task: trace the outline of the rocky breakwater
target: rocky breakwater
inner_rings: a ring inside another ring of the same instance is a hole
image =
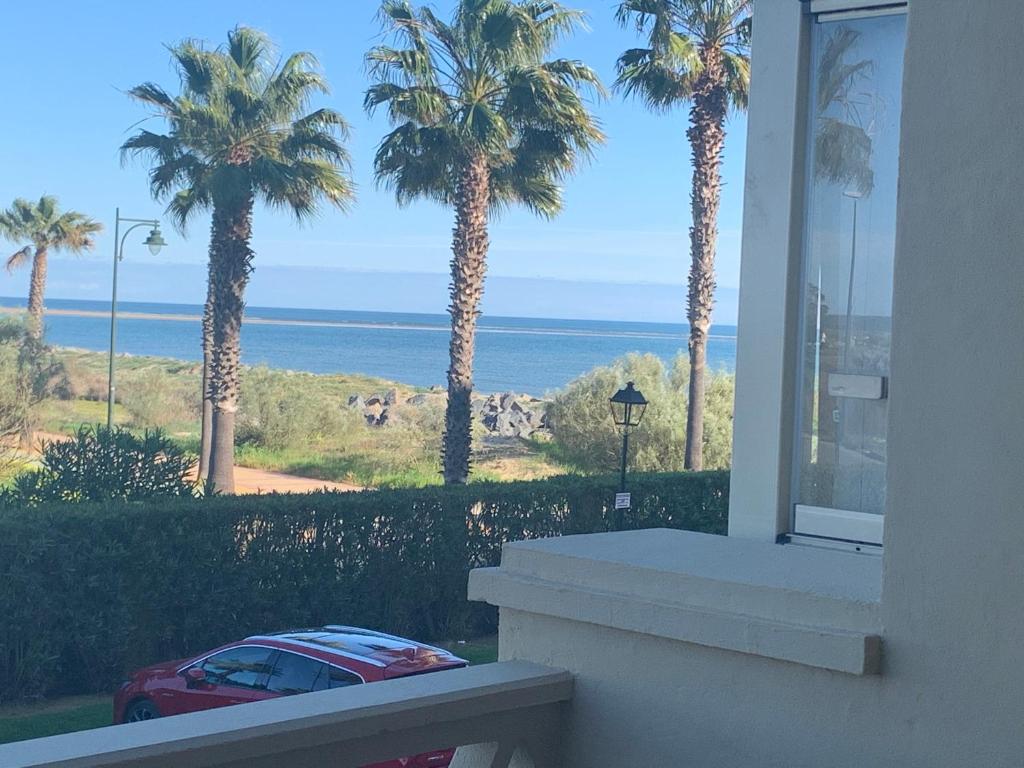
[[[538,398],[508,392],[475,397],[472,402],[473,415],[488,434],[500,437],[528,439],[536,434],[548,432],[547,414],[547,402]],[[370,427],[382,427],[395,421],[401,408],[434,406],[443,408],[446,394],[438,387],[430,391],[404,396],[396,389],[368,395],[354,394],[349,397],[348,406],[361,412]]]

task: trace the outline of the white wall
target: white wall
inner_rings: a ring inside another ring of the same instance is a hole
[[[1024,765],[1024,241],[1024,91],[1019,80],[1024,67],[1020,0],[913,0],[909,16],[895,287],[888,498],[882,607],[885,666],[880,677],[858,677],[699,646],[516,610],[501,611],[501,655],[566,668],[578,675],[565,746],[565,768],[672,766],[778,768],[1000,768]],[[758,14],[788,13],[797,0],[758,0]],[[751,156],[768,137],[751,134]],[[777,498],[766,498],[765,509],[774,516]]]

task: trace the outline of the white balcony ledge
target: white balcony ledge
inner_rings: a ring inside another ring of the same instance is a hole
[[[504,547],[501,567],[473,571],[470,578],[469,597],[509,609],[589,623],[856,675],[877,674],[880,670],[881,645],[879,612],[881,559],[870,556],[670,530],[651,530],[567,537],[509,544]]]
[[[571,674],[524,662],[507,662],[302,695],[174,717],[0,746],[0,766],[7,768],[323,768],[351,768],[403,756],[468,744],[497,743],[496,753],[508,756],[504,763],[492,762],[496,768],[505,768],[515,751],[530,753],[536,766],[551,766],[560,735],[561,705],[571,698],[573,685]]]

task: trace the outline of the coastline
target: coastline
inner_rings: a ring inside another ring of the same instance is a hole
[[[270,318],[254,315],[244,317],[244,323],[260,325],[302,327],[426,331],[441,333],[449,333],[448,326],[408,323],[378,323],[351,321],[334,321]],[[635,331],[617,331],[613,333],[606,332],[565,329],[523,328],[503,328],[480,325],[476,332],[512,335],[558,336],[583,338],[594,337],[609,337],[639,339],[655,339],[676,338],[676,334]],[[139,312],[129,310],[118,310],[118,319],[181,322],[201,322],[201,316],[197,314]],[[45,313],[52,316],[103,319],[109,318],[110,311],[79,309],[46,308]],[[0,315],[13,316],[24,314],[25,310],[20,307],[0,306]],[[708,339],[731,341],[736,339],[735,335],[709,334]]]

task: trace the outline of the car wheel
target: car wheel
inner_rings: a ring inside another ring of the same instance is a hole
[[[125,717],[125,722],[138,722],[155,719],[161,716],[154,703],[145,699],[133,702],[128,708]]]

